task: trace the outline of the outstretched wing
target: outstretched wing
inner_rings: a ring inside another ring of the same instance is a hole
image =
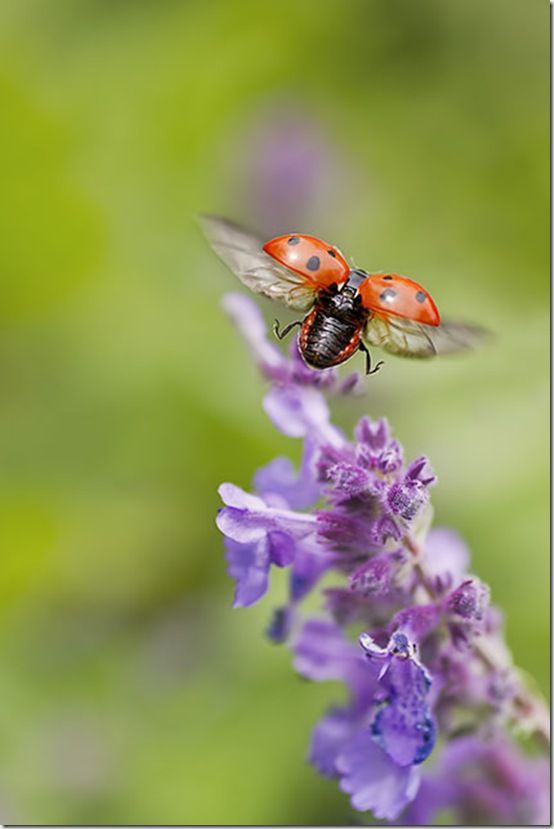
[[[245,285],[256,293],[260,293],[270,298],[284,303],[297,310],[306,310],[313,304],[316,291],[314,285],[309,283],[306,278],[280,265],[271,257],[263,251],[264,240],[231,221],[211,215],[201,215],[198,220],[208,241],[218,256]]]
[[[431,326],[398,317],[386,316],[375,314],[369,320],[364,329],[363,338],[368,345],[377,346],[390,353],[399,356],[418,358],[429,358],[434,356],[451,354],[477,347],[489,337],[489,332],[479,326],[473,324],[449,321],[444,321],[440,326]]]

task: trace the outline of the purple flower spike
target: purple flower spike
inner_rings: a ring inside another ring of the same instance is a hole
[[[251,301],[231,296],[225,303],[251,348],[270,387],[263,403],[268,416],[283,434],[305,440],[299,472],[287,458],[276,458],[254,476],[254,495],[228,483],[219,489],[224,504],[216,523],[224,535],[229,572],[235,581],[235,606],[251,606],[267,592],[272,567],[288,568],[288,599],[275,612],[266,633],[273,643],[291,642],[295,669],[308,680],[342,682],[347,690],[347,701],[325,713],[312,732],[309,760],[321,774],[337,779],[356,810],[371,810],[375,819],[429,826],[441,810],[451,810],[461,825],[547,824],[548,818],[547,760],[532,760],[519,754],[503,734],[514,724],[522,732],[548,740],[548,712],[542,701],[530,691],[515,668],[504,638],[501,613],[489,604],[489,588],[468,572],[470,558],[466,545],[453,531],[443,528],[429,530],[429,489],[437,480],[425,456],[405,465],[401,445],[392,438],[388,421],[361,417],[352,442],[333,423],[323,391],[340,392],[354,385],[350,378],[341,383],[337,370],[316,371],[305,365],[294,341],[288,357],[268,341],[264,321]],[[307,619],[303,608],[324,576],[322,617]],[[361,648],[352,641],[354,628],[367,630],[360,637]],[[433,748],[440,734],[441,751],[437,765]],[[456,737],[462,727],[473,737]]]
[[[368,731],[360,731],[345,747],[337,759],[336,766],[341,776],[340,789],[350,795],[352,806],[359,811],[371,810],[377,819],[395,820],[403,810],[416,796],[420,781],[419,770],[415,767],[400,767],[373,741]]]

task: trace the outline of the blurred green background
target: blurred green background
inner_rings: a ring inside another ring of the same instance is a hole
[[[0,818],[2,822],[344,823],[353,820],[345,797],[304,763],[310,728],[339,689],[301,683],[293,674],[288,653],[267,643],[262,634],[277,596],[249,610],[231,611],[232,590],[214,520],[219,482],[228,479],[247,487],[256,468],[279,453],[298,459],[300,446],[274,432],[259,406],[264,386],[218,304],[223,293],[240,287],[207,248],[192,218],[197,211],[219,212],[273,234],[302,229],[333,241],[365,268],[395,270],[420,280],[433,293],[444,315],[475,319],[497,332],[495,342],[478,354],[426,365],[388,359],[385,371],[369,381],[366,398],[333,403],[337,421],[349,430],[361,412],[388,417],[409,455],[428,453],[441,480],[434,492],[436,522],[458,528],[472,548],[473,564],[506,614],[508,639],[518,662],[547,690],[549,677],[548,418],[548,2],[524,0],[305,0],[263,4],[255,0],[3,0],[0,10],[1,339],[1,385]]]

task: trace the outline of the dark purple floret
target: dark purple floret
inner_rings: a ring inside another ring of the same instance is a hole
[[[396,613],[392,620],[391,625],[393,629],[400,628],[408,632],[414,641],[419,642],[426,637],[439,625],[441,616],[440,607],[434,604],[429,604],[425,605],[416,605],[405,608]]]
[[[420,510],[427,502],[427,494],[423,485],[417,481],[413,482],[409,482],[397,483],[391,486],[388,491],[386,497],[386,503],[390,511],[395,515],[409,523],[414,519]]]
[[[452,639],[455,645],[462,648],[468,646],[474,637],[482,634],[485,630],[490,592],[489,587],[476,579],[470,579],[465,581],[447,597],[445,605],[449,618],[449,628]]]
[[[461,617],[462,619],[478,623],[483,622],[489,599],[490,591],[488,586],[474,579],[470,579],[463,582],[448,598],[446,605],[450,612]]]
[[[397,441],[391,440],[388,422],[384,418],[373,423],[369,418],[364,417],[359,422],[355,430],[356,443],[356,456],[357,462],[369,469],[377,470],[383,474],[388,475],[397,471],[401,468],[403,457],[402,449]]]
[[[376,596],[382,599],[396,600],[402,593],[399,582],[402,569],[409,559],[405,550],[399,549],[388,553],[382,553],[375,556],[354,571],[350,578],[350,585],[352,589],[365,596]]]

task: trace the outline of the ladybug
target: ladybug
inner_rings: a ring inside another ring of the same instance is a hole
[[[424,358],[469,349],[484,338],[484,330],[472,324],[442,321],[432,296],[416,281],[395,273],[373,273],[351,266],[338,248],[314,236],[297,233],[281,235],[266,242],[233,222],[214,216],[202,216],[200,221],[206,237],[215,251],[245,285],[255,292],[284,303],[294,309],[308,312],[303,319],[294,321],[281,330],[277,320],[273,331],[282,340],[295,326],[300,326],[299,348],[305,362],[314,369],[324,369],[341,364],[359,350],[365,353],[367,374],[373,374],[381,367],[382,361],[372,368],[368,345],[377,346],[397,356]]]

